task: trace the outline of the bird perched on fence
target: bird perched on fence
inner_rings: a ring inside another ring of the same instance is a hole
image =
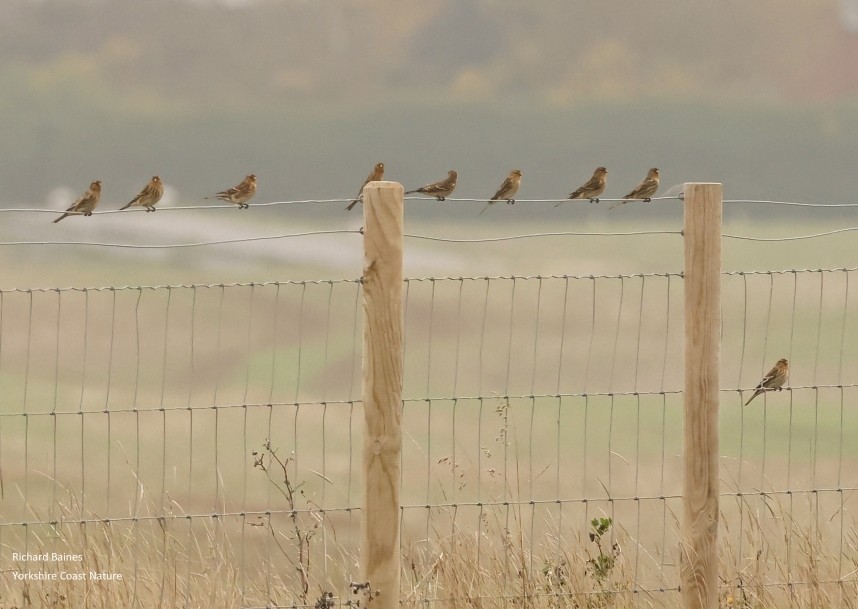
[[[435,197],[438,201],[442,201],[453,192],[457,184],[457,171],[450,170],[446,179],[430,184],[414,190],[405,192],[405,194],[421,193]]]
[[[364,186],[371,181],[379,181],[383,179],[384,173],[384,163],[378,162],[374,167],[362,185],[357,197],[345,208],[349,212],[358,202],[362,200]]]
[[[255,174],[249,174],[239,184],[233,187],[217,193],[211,196],[205,197],[207,199],[217,199],[227,201],[237,205],[241,209],[245,209],[249,207],[248,201],[255,195],[257,187],[256,178]]]
[[[599,203],[598,197],[604,190],[606,186],[607,169],[603,166],[597,168],[593,173],[592,177],[583,185],[576,190],[569,194],[568,199],[589,199],[591,203]],[[565,201],[555,204],[555,208],[565,202]]]
[[[625,203],[629,200],[641,199],[645,202],[649,202],[657,190],[659,185],[659,181],[660,177],[658,168],[651,168],[648,172],[647,176],[629,193],[623,197],[624,200],[617,203],[608,209],[611,209]]]
[[[119,210],[124,210],[132,206],[138,206],[145,207],[147,212],[155,212],[155,206],[161,199],[164,192],[164,188],[160,178],[158,175],[152,177],[148,184],[128,203]]]
[[[787,381],[789,373],[789,363],[787,359],[780,359],[770,371],[765,376],[756,387],[754,393],[751,397],[745,404],[746,406],[757,396],[767,391],[782,390],[783,386]]]
[[[498,190],[479,214],[481,214],[498,200],[505,199],[508,204],[515,204],[514,196],[519,189],[522,177],[522,172],[516,169],[511,171]]]
[[[57,223],[70,215],[79,214],[86,216],[92,215],[92,212],[98,204],[100,197],[102,185],[101,181],[97,180],[91,183],[89,189],[67,209],[65,213],[52,222]]]

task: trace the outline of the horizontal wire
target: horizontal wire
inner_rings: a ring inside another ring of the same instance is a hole
[[[231,288],[282,286],[330,285],[344,283],[362,284],[361,278],[338,278],[336,279],[300,280],[291,280],[198,284],[165,284],[113,286],[90,286],[80,287],[74,286],[42,288],[0,288],[0,293],[29,293],[82,292],[160,290]],[[685,276],[682,272],[649,273],[570,275],[517,275],[420,277],[404,278],[402,282],[435,282],[541,280],[554,279],[558,280],[631,279],[651,277],[673,277],[681,279]],[[765,276],[812,273],[834,273],[858,271],[858,267],[841,267],[835,268],[765,270],[739,271],[722,271],[721,276],[746,276],[761,275]]]
[[[355,200],[351,198],[317,199],[307,199],[250,203],[249,207],[267,207],[285,205],[312,204],[348,204]],[[15,213],[44,213],[57,215],[68,214],[72,216],[85,215],[81,212],[69,211],[58,209],[34,208],[0,208],[0,213],[8,212]],[[155,211],[178,211],[220,209],[240,209],[236,204],[220,205],[206,205],[173,206],[155,207]],[[110,209],[94,211],[90,215],[100,215],[131,212],[147,212],[146,207],[136,206],[124,209]],[[566,198],[560,199],[515,199],[516,202],[531,203],[586,202],[588,199],[574,200]],[[488,203],[491,199],[481,198],[449,198],[445,201],[452,202],[465,202]],[[438,202],[434,197],[405,196],[403,200]],[[603,198],[601,202],[634,202],[636,199],[611,199]],[[665,196],[667,197],[652,197],[651,201],[662,200],[678,200],[677,197]],[[500,203],[506,201],[502,199],[494,201]]]
[[[22,241],[0,242],[0,246],[20,246],[24,245],[49,246],[85,246],[132,249],[171,249],[242,243],[308,236],[339,234],[363,234],[363,230],[342,229],[336,230],[319,231],[229,239],[189,243],[167,244],[131,244],[100,242],[66,241]],[[460,239],[405,233],[404,237],[438,242],[457,243],[479,243],[498,242],[541,237],[570,236],[579,236],[583,237],[669,235],[684,235],[683,231],[654,230],[648,231],[613,232],[580,232],[574,231],[533,233],[483,238]],[[771,238],[757,237],[724,233],[722,237],[731,239],[764,242],[782,242],[809,239],[849,232],[858,231],[858,227],[848,227],[824,232],[794,236]]]
[[[678,272],[676,273],[664,272],[662,273],[639,273],[603,275],[524,275],[467,276],[414,277],[402,279],[406,283],[411,282],[462,281],[501,280],[541,280],[552,279],[565,280],[569,279],[578,280],[601,279],[625,279],[651,277],[682,277],[684,273]]]
[[[32,241],[0,242],[0,246],[36,245],[41,246],[56,245],[69,246],[67,245],[133,249],[165,249],[186,248],[216,245],[232,244],[281,239],[297,237],[337,234],[362,234],[362,230],[353,230],[344,229],[340,230],[314,231],[286,234],[229,239],[199,242],[172,244],[131,244],[100,242],[66,241]]]
[[[150,515],[132,516],[77,518],[78,519],[64,517],[60,520],[27,520],[0,522],[0,528],[5,527],[21,526],[26,527],[62,524],[103,524],[129,522],[151,522],[186,521],[204,519],[235,518],[253,516],[268,516],[300,514],[313,514],[335,512],[360,512],[362,507],[356,506],[355,507],[290,509],[257,511],[252,510],[240,511],[180,514]]]
[[[748,271],[722,271],[721,274],[727,276],[776,275],[806,273],[851,272],[858,271],[858,267],[838,267],[834,268],[800,269],[766,270]]]
[[[356,405],[364,403],[362,399],[338,400],[329,399],[316,401],[268,402],[217,404],[146,407],[81,409],[70,411],[0,412],[0,418],[17,417],[68,416],[72,415],[170,412],[269,408],[280,407],[303,407],[347,405]],[[542,394],[507,394],[456,396],[408,397],[402,399],[402,403],[413,403],[452,402],[501,400],[508,401],[558,399],[575,399],[604,397],[608,398],[665,396],[684,394],[682,389],[672,390],[615,392],[548,393]],[[801,390],[852,389],[857,388],[857,384],[807,385],[795,385],[781,388],[787,392]],[[719,393],[739,393],[756,390],[756,386],[744,388],[720,388]],[[764,393],[776,392],[776,389],[768,389]]]
[[[500,500],[439,503],[425,503],[399,506],[401,510],[428,509],[454,509],[472,507],[484,508],[489,507],[521,507],[543,505],[602,503],[619,503],[641,501],[655,501],[678,500],[683,498],[683,494],[666,494],[662,495],[641,495],[613,497],[609,496],[600,497],[539,499],[521,500]],[[763,491],[756,489],[752,491],[729,491],[719,492],[717,496],[725,498],[783,496],[806,494],[831,493],[841,493],[858,491],[858,487],[834,487],[830,488],[769,490]]]
[[[814,203],[751,199],[724,199],[722,203],[733,204],[765,204],[789,206],[821,208],[845,208],[858,207],[858,203]],[[329,204],[347,204],[353,201],[353,198],[311,199],[305,199],[249,203],[250,207],[266,207],[286,205]],[[155,207],[156,211],[189,211],[217,209],[239,209],[235,204],[217,205],[203,204],[205,205],[191,205]],[[0,208],[0,213],[44,213],[58,215],[66,213],[70,215],[84,215],[80,212],[55,209],[19,207],[20,208]],[[586,199],[552,198],[534,199],[514,199],[518,203],[580,203],[589,201]],[[110,209],[93,211],[91,215],[97,215],[132,212],[147,212],[146,208],[139,206],[133,206],[125,209]],[[445,202],[488,203],[492,200],[487,198],[462,198],[446,197]],[[606,198],[599,197],[599,202],[626,202],[633,203],[642,199]],[[415,201],[438,202],[434,197],[412,196],[405,196],[404,200]],[[650,201],[673,200],[682,200],[681,196],[650,197]],[[501,204],[506,200],[493,200]]]
[[[577,204],[590,202],[587,198],[577,199],[562,198],[540,199],[521,199],[516,197],[514,200],[518,203],[570,203]],[[447,197],[445,201],[450,202],[499,203],[505,203],[506,198],[497,199],[475,198],[459,198]],[[607,198],[598,197],[599,202],[626,202],[630,203],[639,202],[643,202],[643,199]],[[660,196],[658,197],[651,197],[649,201],[672,200],[683,200],[677,196]],[[406,200],[412,200],[437,201],[434,197],[405,197]]]
[[[359,505],[354,506],[301,508],[273,510],[255,510],[152,515],[78,518],[62,518],[62,524],[92,524],[101,523],[187,521],[191,520],[208,519],[305,514],[345,513],[362,511]],[[620,503],[642,501],[662,501],[683,499],[681,494],[667,494],[663,495],[608,496],[599,497],[516,500],[497,500],[407,504],[398,506],[400,511],[420,509],[441,509],[519,507],[546,505],[601,503]],[[718,496],[725,498],[783,496],[807,494],[834,493],[847,493],[858,491],[858,486],[828,488],[737,491],[719,492]],[[0,528],[20,526],[25,527],[55,525],[60,521],[35,520],[0,521]]]
[[[249,203],[249,207],[267,207],[272,206],[317,203],[321,204],[334,203],[350,203],[354,199],[308,199],[300,200]],[[182,211],[193,210],[226,209],[241,210],[236,204],[221,205],[207,205],[175,206],[155,207],[155,212],[166,211]],[[0,213],[6,212],[27,213],[45,213],[59,215],[67,213],[71,216],[78,216],[85,215],[81,212],[40,208],[0,208]],[[110,209],[93,211],[91,216],[120,213],[148,212],[145,207],[136,206],[124,209]]]
[[[315,231],[277,235],[273,235],[175,244],[132,244],[101,242],[67,241],[22,241],[0,242],[0,246],[19,246],[23,245],[48,246],[84,246],[131,249],[171,249],[242,243],[308,236],[339,234],[363,234],[363,230],[343,229],[339,230]],[[681,231],[641,231],[637,232],[593,233],[569,232],[552,232],[515,235],[477,239],[454,239],[424,235],[405,234],[404,237],[434,241],[466,243],[496,242],[538,237],[559,236],[619,236],[642,235],[671,234],[682,234]]]
[[[654,231],[612,232],[597,232],[593,233],[585,232],[546,232],[483,238],[469,239],[459,239],[429,236],[428,235],[404,234],[405,237],[410,238],[434,241],[456,243],[473,243],[496,242],[538,237],[567,236],[627,236],[650,235],[668,235],[670,234],[681,235],[683,231],[676,231],[656,230]]]
[[[353,279],[344,278],[340,279],[308,280],[289,280],[254,282],[245,282],[202,284],[170,284],[127,286],[64,287],[56,288],[8,288],[0,289],[0,293],[48,293],[74,291],[79,292],[126,291],[194,289],[260,287],[293,285],[297,286],[316,285],[330,285],[342,283],[350,283],[361,284],[361,279]]]
[[[766,200],[736,199],[724,199],[722,203],[767,204],[790,206],[824,208],[843,208],[858,207],[858,203],[809,203],[784,201]]]
[[[849,227],[817,233],[803,235],[783,237],[771,238],[756,237],[730,234],[722,234],[723,238],[728,238],[742,240],[764,242],[782,242],[800,240],[822,237],[847,232],[858,231],[858,227]]]

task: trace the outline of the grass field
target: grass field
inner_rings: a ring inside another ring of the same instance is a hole
[[[131,606],[219,606],[314,605],[326,591],[343,603],[358,575],[361,403],[358,283],[350,281],[223,286],[219,283],[359,276],[360,241],[336,259],[320,243],[286,244],[267,252],[227,249],[197,250],[179,265],[175,254],[109,259],[77,249],[67,257],[1,251],[8,272],[0,299],[0,546],[2,606]],[[403,472],[403,601],[448,606],[678,606],[677,518],[681,510],[682,326],[681,236],[556,237],[491,245],[408,243],[407,276],[453,278],[407,282]],[[726,275],[723,282],[722,385],[722,597],[725,607],[852,607],[855,599],[856,537],[853,519],[858,413],[854,407],[858,320],[854,270]],[[725,271],[748,271],[852,267],[857,262],[849,234],[817,240],[772,244],[725,241]],[[124,574],[123,583],[15,582],[11,551],[83,553],[84,563]],[[479,235],[558,230],[541,223],[456,227],[435,222],[409,226],[416,234]],[[792,361],[791,389],[741,405],[760,377],[779,356]],[[815,232],[821,223],[796,226],[729,225],[725,232],[768,236]],[[198,287],[15,291],[10,288],[209,283]],[[639,225],[590,221],[580,230],[642,230]],[[593,540],[592,518],[613,519]],[[677,231],[679,215],[658,224]],[[251,216],[240,229],[260,232]],[[529,278],[480,278],[521,273]]]

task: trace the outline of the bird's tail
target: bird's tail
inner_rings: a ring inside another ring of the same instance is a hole
[[[65,213],[53,221],[53,223],[57,223],[65,218],[70,214],[67,213]]]
[[[359,199],[356,199],[350,203],[345,209],[346,211],[350,211],[359,201]]]
[[[614,208],[619,206],[628,202],[628,200],[623,200],[616,203],[608,208],[609,210],[614,209]]]
[[[758,390],[754,392],[754,393],[745,404],[746,407],[755,397],[756,397],[762,392]]]
[[[404,194],[406,195],[420,192],[420,190],[418,188],[417,190],[407,191]]]
[[[130,202],[124,206],[118,209],[120,210],[120,211],[128,208],[133,205],[133,202]]]
[[[555,208],[558,207],[569,200],[570,199],[566,199],[559,202],[554,206]]]
[[[495,201],[489,201],[487,204],[481,211],[478,215],[482,215],[493,203]]]

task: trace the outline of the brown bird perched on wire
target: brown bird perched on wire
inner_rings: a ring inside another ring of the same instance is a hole
[[[257,187],[256,177],[253,173],[245,177],[239,184],[233,187],[217,193],[211,196],[205,197],[207,199],[217,199],[227,201],[237,205],[241,209],[245,209],[249,207],[248,201],[255,195]]]
[[[97,180],[91,183],[89,189],[67,209],[65,213],[52,222],[57,223],[70,215],[81,214],[85,216],[90,216],[95,208],[98,204],[100,197],[102,185],[101,181]]]
[[[576,190],[569,194],[568,199],[589,199],[591,203],[599,203],[598,197],[604,190],[606,186],[607,169],[603,166],[597,168],[593,173],[592,177],[583,185]],[[562,201],[554,206],[557,207],[566,201]]]
[[[608,209],[611,209],[625,203],[629,200],[641,199],[645,202],[650,202],[652,197],[658,189],[660,176],[658,168],[651,168],[648,172],[647,176],[629,193],[623,197],[624,200],[617,203]]]
[[[767,391],[782,390],[784,385],[788,379],[789,371],[789,363],[787,359],[779,359],[775,365],[764,377],[757,386],[754,393],[751,397],[745,404],[746,406],[757,396]]]
[[[345,208],[349,212],[358,202],[362,200],[364,186],[371,181],[379,181],[383,179],[384,173],[384,163],[380,162],[375,165],[375,166],[362,185],[357,197]]]
[[[405,194],[421,193],[435,197],[438,201],[442,201],[453,192],[457,184],[457,171],[450,170],[446,179],[430,184],[414,190],[405,192]]]
[[[517,192],[520,186],[522,175],[520,170],[516,169],[511,171],[498,190],[483,209],[480,213],[480,215],[493,204],[497,201],[502,199],[506,200],[507,204],[515,204],[514,196]]]
[[[148,184],[128,203],[119,210],[124,210],[132,206],[138,206],[145,207],[147,212],[155,212],[155,206],[161,199],[164,192],[164,188],[160,178],[158,175],[152,177]]]

